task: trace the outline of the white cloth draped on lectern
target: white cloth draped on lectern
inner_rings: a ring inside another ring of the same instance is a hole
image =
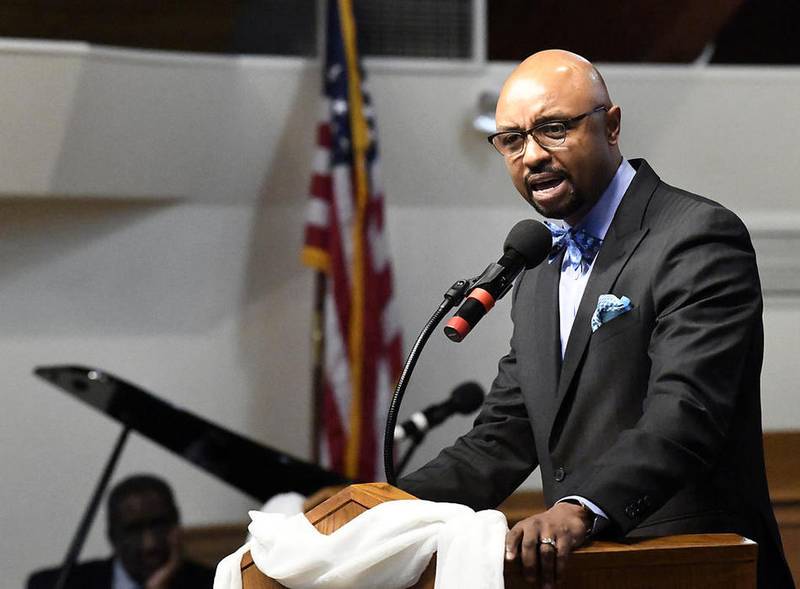
[[[502,512],[491,510],[476,512],[463,505],[415,500],[399,500],[385,502],[363,513],[328,536],[319,533],[302,513],[291,516],[251,511],[250,541],[220,562],[217,568],[214,589],[241,589],[241,557],[249,549],[257,569],[290,589],[405,589],[417,581],[436,551],[436,589],[502,589],[505,539],[508,524]]]

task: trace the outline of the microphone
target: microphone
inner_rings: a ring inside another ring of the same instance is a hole
[[[482,317],[510,290],[514,280],[523,269],[530,269],[541,263],[552,249],[552,236],[550,230],[541,223],[530,218],[517,223],[510,231],[504,243],[504,253],[498,262],[489,265],[475,281],[465,301],[445,326],[444,331],[448,338],[456,342],[462,341]]]
[[[481,385],[475,382],[468,382],[458,385],[451,393],[450,398],[443,402],[429,406],[422,411],[412,414],[408,420],[395,427],[394,434],[394,441],[399,442],[409,438],[419,442],[430,429],[440,424],[451,416],[457,413],[467,415],[478,409],[483,402],[485,394]]]

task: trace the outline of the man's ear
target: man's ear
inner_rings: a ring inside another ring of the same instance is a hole
[[[614,105],[608,109],[606,120],[606,132],[607,140],[610,145],[617,145],[619,140],[619,136],[621,129],[621,109],[618,105]]]

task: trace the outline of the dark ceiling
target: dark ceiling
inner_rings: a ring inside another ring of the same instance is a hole
[[[487,0],[488,40],[487,54],[490,60],[518,61],[537,50],[556,47],[572,50],[598,62],[692,63],[701,56],[715,63],[800,64],[800,43],[795,31],[800,20],[800,0],[619,0],[612,2],[593,2],[569,0]],[[0,4],[0,36],[81,41],[131,47],[224,53],[313,55],[316,50],[317,0],[3,0]],[[385,6],[419,11],[419,18],[427,19],[422,4],[436,0],[398,0]],[[472,0],[448,0],[452,4],[464,5],[467,12]],[[354,0],[357,10],[376,0]],[[381,36],[380,29],[375,26],[372,36]]]

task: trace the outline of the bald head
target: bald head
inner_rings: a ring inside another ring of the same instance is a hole
[[[533,54],[517,66],[504,83],[498,102],[498,111],[502,112],[503,103],[521,100],[530,103],[539,98],[549,104],[566,106],[573,104],[579,108],[587,108],[601,105],[612,106],[605,82],[597,69],[586,59],[576,54],[562,50],[547,50]]]
[[[591,63],[579,55],[558,49],[550,49],[532,55],[516,67],[504,84],[497,103],[498,118],[519,102],[544,109],[549,108],[572,109],[573,114],[602,105],[611,107],[611,99],[602,76]],[[498,128],[504,126],[504,121],[497,120]]]
[[[515,185],[522,195],[544,216],[567,219],[571,224],[579,222],[592,207],[612,178],[621,160],[617,141],[620,125],[620,109],[611,102],[605,82],[596,68],[586,59],[576,54],[561,50],[548,50],[533,54],[516,67],[503,85],[496,109],[497,131],[512,131],[529,130],[547,121],[565,121],[567,126],[566,138],[561,145],[543,147],[534,141],[527,141],[523,152],[505,159]]]

